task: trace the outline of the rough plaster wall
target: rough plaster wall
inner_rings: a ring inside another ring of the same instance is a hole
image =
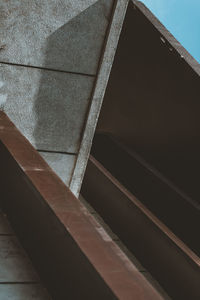
[[[109,23],[112,8],[113,0],[40,0],[36,1],[30,0],[25,1],[15,0],[2,0],[0,6],[0,104],[14,123],[36,148],[64,181],[69,185],[80,144],[83,127],[91,97],[92,91],[107,27]]]

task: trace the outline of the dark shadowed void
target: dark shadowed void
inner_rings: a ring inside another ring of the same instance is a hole
[[[113,134],[132,150],[139,154],[173,182],[193,199],[199,202],[200,191],[199,186],[200,154],[200,123],[199,119],[200,103],[200,77],[176,50],[176,40],[171,45],[166,38],[171,39],[169,34],[160,26],[161,31],[156,30],[154,26],[155,19],[147,10],[148,19],[138,7],[132,7],[127,13],[111,73],[98,125],[97,132],[107,132]],[[129,8],[134,4],[130,3]]]

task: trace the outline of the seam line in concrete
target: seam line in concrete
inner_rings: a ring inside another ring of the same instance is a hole
[[[73,71],[69,71],[63,70],[55,69],[44,67],[35,66],[31,65],[19,64],[10,62],[6,62],[0,61],[0,64],[15,66],[19,67],[23,67],[37,69],[49,71],[56,72],[64,73],[69,74],[71,74],[83,76],[92,77],[92,78],[96,77],[96,74],[90,74],[78,72]]]
[[[62,154],[69,155],[75,155],[76,157],[77,153],[70,152],[60,151],[49,150],[35,149],[39,152],[50,153]]]

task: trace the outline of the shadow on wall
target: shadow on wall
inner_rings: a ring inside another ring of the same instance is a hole
[[[112,0],[100,0],[53,33],[47,40],[47,44],[45,61],[43,67],[52,70],[42,70],[39,88],[33,110],[37,118],[37,122],[34,131],[34,137],[37,150],[44,150],[77,153],[80,142],[81,133],[90,98],[98,63],[110,12]]]

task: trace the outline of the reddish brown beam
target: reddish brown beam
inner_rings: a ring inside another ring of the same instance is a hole
[[[139,300],[148,299],[156,300],[162,298],[139,272],[126,256],[108,236],[87,210],[54,173],[31,145],[14,126],[5,114],[0,112],[0,134],[1,190],[2,197],[1,203],[20,239],[33,261],[43,280],[56,300],[61,299],[135,299]]]
[[[140,261],[144,266],[160,283],[173,299],[200,299],[200,258],[194,253],[161,222],[137,199],[120,184],[100,163],[90,156],[84,179],[81,193],[90,204],[100,215],[113,231],[133,253]]]

